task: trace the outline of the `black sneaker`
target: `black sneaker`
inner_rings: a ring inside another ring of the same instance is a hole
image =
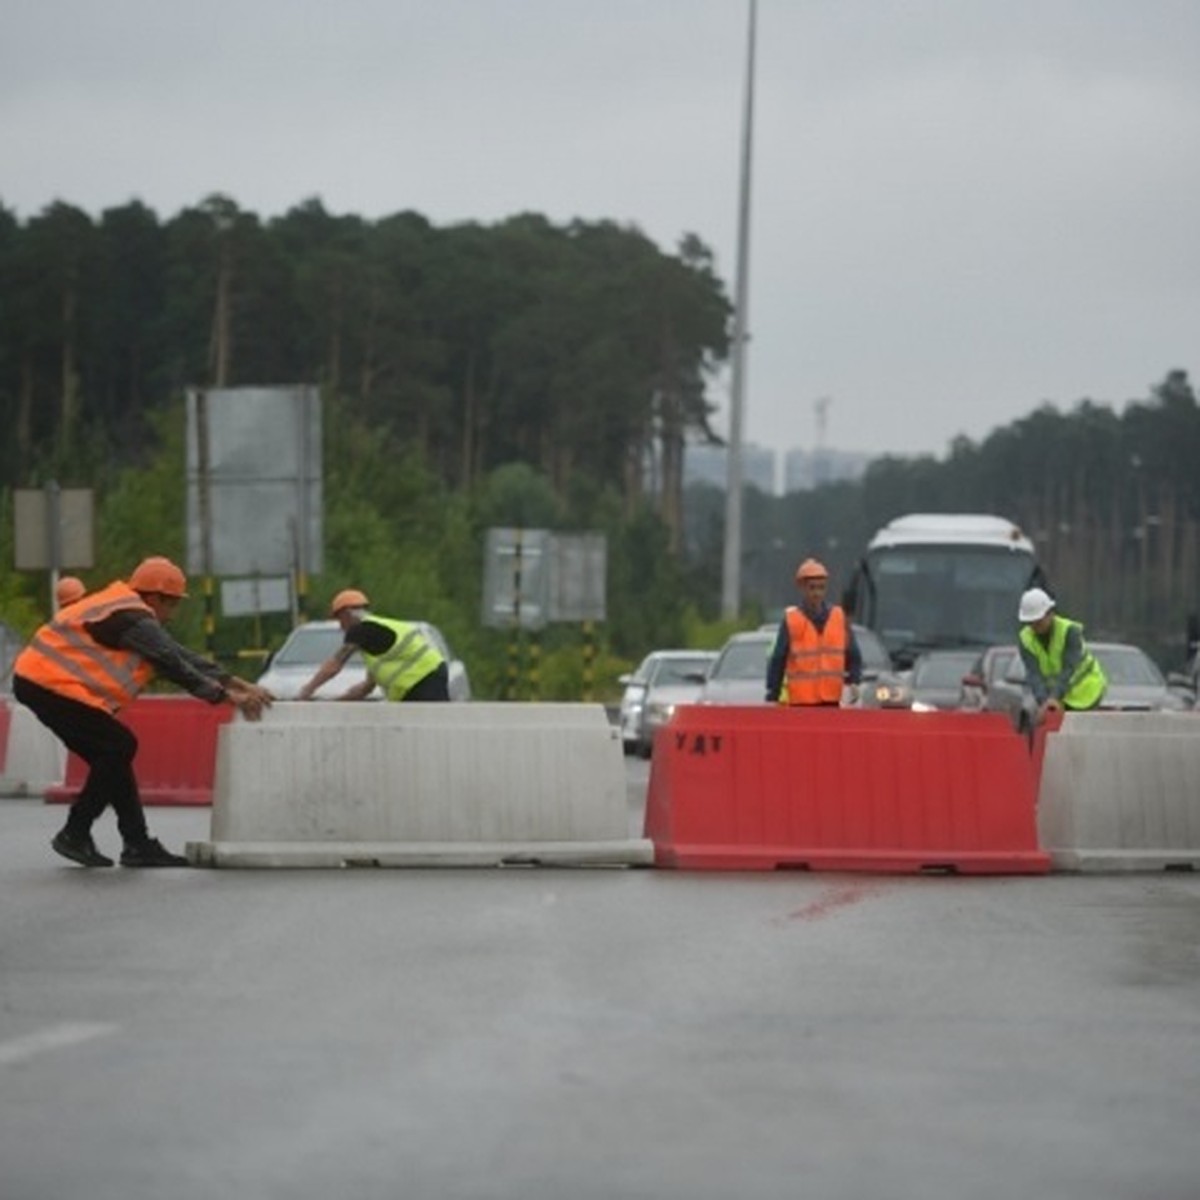
[[[127,867],[186,867],[190,865],[185,857],[171,853],[157,839],[149,838],[145,841],[135,845],[126,845],[121,854],[121,865]]]
[[[79,834],[64,828],[51,841],[52,849],[60,855],[85,867],[110,867],[114,865],[113,860],[99,852],[90,833]]]

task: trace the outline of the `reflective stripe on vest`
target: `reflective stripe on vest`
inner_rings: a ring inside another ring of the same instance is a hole
[[[388,700],[400,701],[409,690],[433,671],[444,660],[440,652],[415,624],[372,615],[362,619],[386,628],[396,634],[393,646],[382,655],[372,655],[363,650],[362,656],[371,677],[383,690]]]
[[[1066,639],[1070,628],[1079,628],[1082,642],[1083,630],[1082,624],[1056,614],[1048,644],[1044,643],[1028,625],[1022,627],[1019,636],[1021,643],[1033,654],[1043,678],[1048,682],[1058,679],[1062,672]],[[1094,707],[1103,696],[1107,686],[1107,680],[1098,661],[1084,643],[1081,659],[1072,675],[1062,699],[1064,706],[1071,709],[1084,710]]]
[[[61,610],[52,621],[40,627],[14,664],[13,671],[29,681],[65,697],[114,713],[134,699],[153,676],[153,667],[138,653],[103,646],[90,635],[85,626],[123,610],[141,611],[152,616],[152,611],[127,584],[118,582]]]
[[[786,671],[787,703],[791,705],[811,705],[840,702],[844,679],[847,644],[847,632],[844,612],[839,606],[831,607],[823,630],[819,631],[802,609],[792,606],[785,611],[790,643]]]

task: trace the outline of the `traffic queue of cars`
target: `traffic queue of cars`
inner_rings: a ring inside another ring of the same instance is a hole
[[[1194,707],[1196,695],[1187,688],[1171,685],[1151,657],[1132,644],[1088,641],[1088,648],[1099,661],[1109,683],[1099,707],[1101,711],[1182,711]],[[993,646],[980,653],[963,678],[960,708],[1001,712],[1008,716],[1018,731],[1026,732],[1032,727],[1036,707],[1029,689],[1025,685],[1025,668],[1017,646]]]
[[[881,640],[869,628],[852,626],[863,660],[862,681],[855,696],[847,694],[842,703],[857,707],[909,709],[916,712],[955,710],[1004,713],[1019,733],[1032,729],[1036,707],[1025,681],[1024,665],[1016,645],[928,650],[918,656],[908,670],[897,672]],[[620,676],[626,690],[621,704],[621,729],[626,752],[650,757],[655,731],[668,721],[678,704],[749,705],[765,704],[766,667],[776,636],[776,625],[733,634],[717,653],[675,650],[652,652],[634,674]],[[1136,645],[1091,641],[1088,646],[1100,661],[1110,684],[1099,708],[1109,711],[1182,711],[1195,705],[1195,693],[1174,679],[1169,682],[1151,658]]]
[[[1025,681],[1024,665],[1016,644],[928,650],[918,656],[909,670],[896,670],[883,642],[871,629],[855,623],[852,628],[862,657],[862,680],[855,695],[846,693],[843,703],[858,707],[935,711],[941,709],[1004,713],[1019,733],[1032,729],[1036,707]],[[635,671],[618,677],[624,689],[618,717],[624,752],[650,758],[656,732],[669,721],[681,704],[764,705],[766,669],[778,628],[775,624],[733,634],[719,651],[684,649],[657,650],[647,654]],[[1107,675],[1108,687],[1100,709],[1112,711],[1180,711],[1194,707],[1197,697],[1190,678],[1166,676],[1141,648],[1126,643],[1088,642]],[[271,658],[258,681],[280,699],[291,699],[343,642],[345,636],[336,620],[309,621],[295,628]],[[422,621],[421,627],[448,660],[450,700],[467,701],[472,697],[468,671],[437,627]],[[365,678],[365,665],[356,653],[339,674],[317,693],[319,698],[334,698]],[[370,698],[381,698],[377,688]]]

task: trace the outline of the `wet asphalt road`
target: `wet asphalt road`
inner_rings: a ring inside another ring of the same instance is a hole
[[[1200,877],[1181,875],[985,879],[677,873],[642,870],[82,871],[54,857],[46,846],[62,814],[32,801],[0,801],[0,1200],[461,1197],[567,1198],[668,1197],[924,1200],[1033,1196],[1065,1200],[1197,1200],[1200,1187]],[[151,809],[152,830],[174,848],[208,836],[207,810]],[[638,829],[647,767],[629,762],[631,824]],[[115,850],[115,830],[106,816],[97,841]]]

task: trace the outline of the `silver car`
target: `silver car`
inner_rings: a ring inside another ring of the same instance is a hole
[[[1031,692],[1025,687],[1023,666],[1016,645],[989,646],[981,652],[969,671],[964,675],[961,684],[960,707],[966,711],[997,712],[1005,714],[1018,731],[1026,731],[1030,726],[1035,707]]]
[[[1171,689],[1158,666],[1143,650],[1132,644],[1088,641],[1088,648],[1099,661],[1108,680],[1108,686],[1098,709],[1105,711],[1182,711],[1189,707],[1186,697]],[[1024,691],[1020,706],[1010,701],[1009,705],[1010,715],[1020,731],[1027,732],[1032,726],[1036,707],[1026,683],[1024,663],[1018,652],[1009,663],[1003,679],[1008,688],[1019,687]]]
[[[861,685],[859,689],[859,706],[865,708],[908,708],[911,702],[911,692],[908,672],[896,672],[884,643],[875,632],[864,626],[855,623],[852,627],[862,660]]]
[[[324,620],[304,623],[296,627],[270,659],[258,683],[272,692],[279,700],[294,700],[302,687],[312,676],[320,665],[331,657],[344,642],[344,633],[336,620]],[[468,701],[471,696],[469,677],[464,663],[454,656],[444,636],[438,628],[426,622],[414,622],[431,640],[447,660],[451,701]],[[338,675],[318,689],[315,699],[337,699],[349,689],[367,678],[366,668],[360,654],[355,651]],[[373,700],[382,699],[382,692],[376,687],[368,698]]]
[[[1099,708],[1106,710],[1135,711],[1181,711],[1188,707],[1185,699],[1169,688],[1167,681],[1160,669],[1144,650],[1132,644],[1088,642],[1088,646],[1103,668],[1108,680],[1108,687]]]
[[[769,628],[733,634],[721,649],[712,665],[699,697],[701,704],[748,705],[765,703],[767,663],[777,634]]]
[[[959,709],[961,703],[964,678],[970,674],[978,659],[978,651],[973,649],[963,650],[927,650],[915,659],[910,678],[910,708],[916,712]]]
[[[697,701],[709,668],[716,656],[716,652],[689,650],[660,650],[647,655],[634,673],[620,676],[620,682],[625,685],[620,712],[621,736],[626,753],[634,753],[647,758],[651,755],[655,732],[670,720],[676,706]]]

